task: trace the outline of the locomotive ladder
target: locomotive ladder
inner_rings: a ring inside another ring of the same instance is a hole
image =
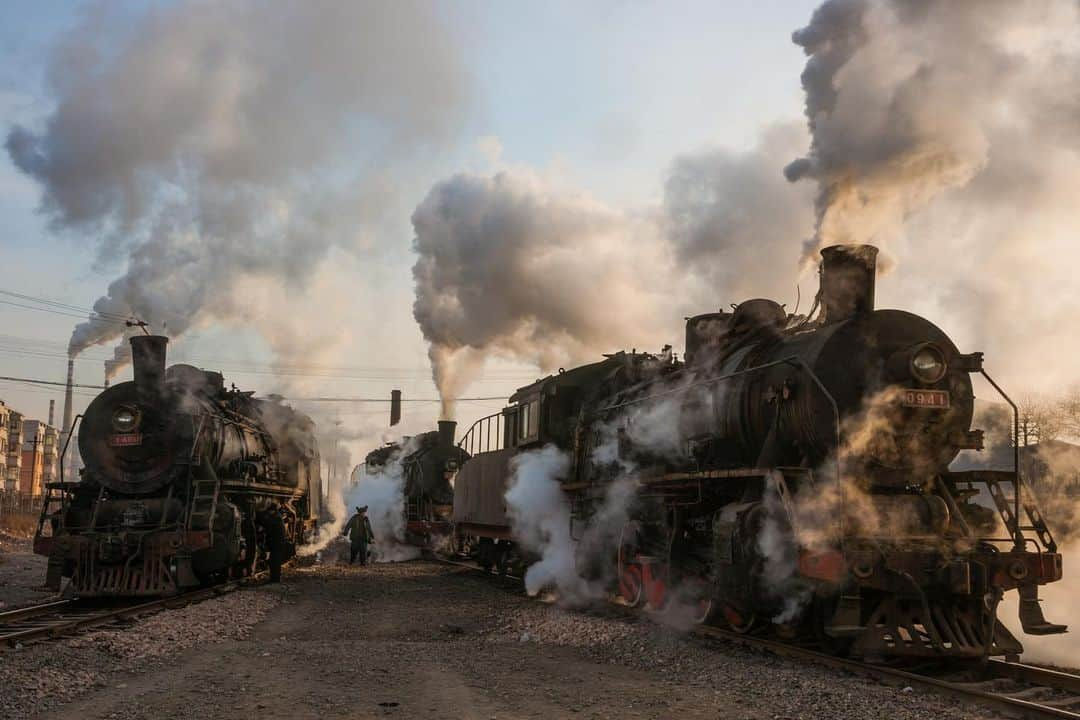
[[[203,472],[197,476],[192,484],[193,492],[189,512],[187,525],[189,530],[204,530],[210,533],[211,544],[213,540],[213,527],[220,490],[220,481],[213,469],[208,463],[204,461],[201,468]]]

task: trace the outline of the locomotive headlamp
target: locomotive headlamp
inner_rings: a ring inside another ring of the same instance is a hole
[[[946,374],[947,366],[942,351],[933,345],[925,345],[919,349],[912,355],[910,365],[911,371],[915,378],[924,383],[936,383]]]
[[[112,417],[112,424],[114,429],[119,432],[130,432],[137,428],[140,420],[140,413],[136,407],[124,405],[115,410]]]

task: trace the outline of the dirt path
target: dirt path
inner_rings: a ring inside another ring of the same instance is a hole
[[[565,612],[507,592],[464,570],[424,562],[361,568],[321,567],[292,570],[283,589],[246,591],[282,595],[264,620],[245,637],[208,644],[203,642],[160,662],[109,674],[104,686],[56,709],[42,710],[36,717],[67,720],[330,718],[655,718],[761,720],[768,718],[973,718],[940,701],[733,648],[714,648],[643,621],[639,623]],[[47,652],[48,644],[22,651]]]

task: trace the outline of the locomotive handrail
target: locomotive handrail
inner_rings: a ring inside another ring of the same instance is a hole
[[[1017,405],[980,365],[979,372],[1011,407],[1014,415],[1013,441],[1014,477],[1014,516],[1013,540],[1016,551],[1022,551],[1025,544],[1020,520],[1021,474],[1020,470],[1019,449],[1020,436],[1019,431],[1019,410]]]
[[[457,446],[472,455],[498,450],[500,447],[491,448],[493,441],[496,446],[501,444],[503,431],[502,420],[502,410],[476,420],[463,435]],[[495,421],[495,433],[491,431],[491,423]]]
[[[83,413],[79,413],[75,417],[67,433],[61,453],[59,466],[60,491],[59,495],[60,503],[60,523],[66,515],[66,503],[68,491],[64,479],[64,475],[67,453],[71,440],[75,433],[75,429],[83,417]],[[43,529],[47,518],[51,493],[51,489],[43,498],[42,507],[36,532],[36,536],[42,536]]]

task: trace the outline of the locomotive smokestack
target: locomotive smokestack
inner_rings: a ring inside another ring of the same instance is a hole
[[[824,324],[842,322],[873,311],[875,291],[877,247],[869,245],[835,245],[821,249],[822,261],[820,272],[820,296]]]
[[[454,444],[454,440],[457,422],[452,420],[439,420],[438,427],[440,442],[444,447],[452,447]]]
[[[166,359],[166,348],[168,341],[168,337],[153,335],[138,335],[130,337],[134,377],[134,382],[140,391],[146,393],[161,393],[163,384]]]

